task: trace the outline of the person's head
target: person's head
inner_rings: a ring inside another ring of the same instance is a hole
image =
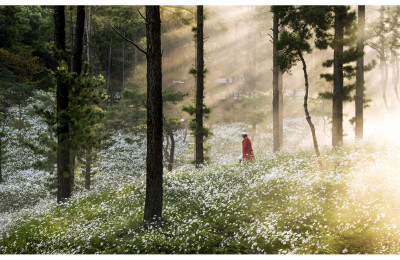
[[[241,135],[243,138],[247,137],[247,133],[246,132],[242,132]]]

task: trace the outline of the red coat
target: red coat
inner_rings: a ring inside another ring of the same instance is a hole
[[[253,151],[250,139],[246,136],[243,140],[242,142],[242,146],[243,158],[242,157],[243,162],[249,161],[253,159],[254,157]]]

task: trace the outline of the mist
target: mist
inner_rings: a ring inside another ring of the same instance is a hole
[[[272,126],[272,16],[269,6],[205,6],[205,63],[207,70],[205,81],[205,102],[212,110],[209,118],[205,123],[209,125],[233,122],[246,122],[248,114],[242,106],[243,99],[251,99],[255,91],[271,98],[262,110],[266,113],[266,119],[257,123],[258,134],[269,133]],[[168,27],[172,23],[177,23],[177,19],[169,19],[167,10],[162,18],[165,31],[162,36],[163,50],[163,84],[164,88],[189,94],[184,103],[188,104],[193,102],[195,80],[188,70],[195,66],[195,46],[192,29],[195,25],[195,6],[180,7],[185,14],[187,24],[182,25],[177,30],[175,26]],[[384,139],[396,142],[400,140],[396,135],[400,128],[398,123],[400,103],[396,99],[393,83],[393,67],[389,65],[388,77],[386,94],[389,110],[385,108],[382,96],[382,83],[378,53],[368,46],[364,46],[366,64],[374,60],[378,63],[373,70],[365,73],[366,98],[371,100],[364,112],[364,140]],[[323,68],[322,62],[333,57],[333,49],[321,50],[314,47],[312,53],[304,55],[308,66],[310,86],[309,108],[312,119],[316,126],[317,136],[320,145],[328,147],[331,143],[331,112],[332,102],[318,98],[318,93],[333,89],[333,85],[320,78],[319,74],[333,72],[333,68]],[[293,120],[303,126],[304,136],[301,142],[291,143],[295,138],[288,133],[284,136],[283,148],[290,148],[297,145],[304,146],[312,146],[311,134],[305,119],[303,107],[304,89],[304,78],[301,65],[297,64],[290,72],[283,75],[283,125],[290,125]],[[344,143],[355,143],[354,126],[349,121],[355,114],[355,102],[344,102],[343,108],[344,120],[343,118]],[[379,17],[379,6],[366,6],[366,32],[371,23]],[[178,110],[181,118],[189,118]],[[251,124],[244,131],[253,131]],[[178,7],[165,6],[165,9]]]

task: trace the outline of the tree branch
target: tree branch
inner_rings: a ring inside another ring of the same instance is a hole
[[[142,49],[136,44],[132,41],[128,39],[119,32],[112,26],[112,28],[119,36],[132,44],[143,53],[147,56],[147,52]]]
[[[147,20],[138,9],[138,12],[143,19],[147,22]]]

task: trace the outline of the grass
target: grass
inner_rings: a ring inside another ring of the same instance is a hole
[[[59,253],[76,254],[114,254],[258,254],[339,254],[346,253],[377,254],[400,253],[400,221],[398,211],[400,204],[399,180],[398,171],[400,164],[398,148],[365,143],[354,148],[348,146],[339,151],[328,149],[323,150],[324,172],[318,171],[317,163],[312,151],[304,151],[273,153],[258,156],[255,162],[245,165],[231,163],[206,165],[199,169],[186,165],[164,175],[164,197],[163,218],[167,220],[164,225],[151,227],[145,232],[138,232],[137,228],[142,221],[145,191],[144,176],[131,176],[119,184],[89,192],[79,192],[68,203],[57,206],[54,200],[47,200],[23,211],[10,214],[14,219],[0,231],[0,253],[54,254]]]

